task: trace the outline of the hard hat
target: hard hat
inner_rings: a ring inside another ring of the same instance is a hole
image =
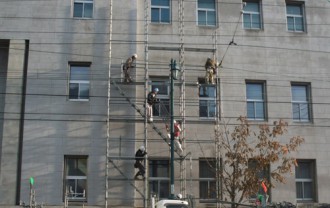
[[[137,58],[137,54],[133,54],[132,57]]]
[[[182,194],[177,194],[177,198],[180,199],[182,199]]]
[[[154,88],[153,92],[154,91],[155,92],[159,92],[159,89],[158,88]]]
[[[145,151],[145,147],[143,145],[139,148],[143,153]]]
[[[175,119],[174,121],[173,121],[175,125],[177,123]]]

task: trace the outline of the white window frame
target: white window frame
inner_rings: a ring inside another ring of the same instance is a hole
[[[253,117],[248,117],[248,115],[247,114],[247,119],[250,120],[262,121],[266,120],[266,91],[265,82],[246,82],[246,91],[247,89],[247,85],[261,85],[262,89],[262,99],[254,99],[248,98],[247,94],[246,96],[247,108],[247,113],[248,111],[248,103],[253,103],[254,105],[254,113],[255,113]],[[263,118],[257,118],[256,111],[257,113],[257,103],[262,103],[263,109]]]
[[[315,200],[316,195],[315,184],[315,161],[313,160],[297,160],[298,166],[297,168],[296,166],[296,172],[298,167],[299,168],[299,163],[308,163],[310,169],[308,170],[311,171],[311,178],[297,178],[297,176],[295,176],[296,188],[297,189],[297,183],[302,183],[302,190],[305,186],[303,185],[306,183],[311,183],[312,187],[311,186],[312,190],[311,190],[313,195],[312,198],[308,198],[303,196],[303,198],[297,198],[297,201],[300,202],[314,202]],[[303,194],[304,194],[304,190],[303,190]],[[297,190],[295,191],[297,192]]]
[[[161,85],[165,85],[166,87],[166,93],[164,94],[163,95],[161,91],[157,93],[157,99],[159,99],[160,103],[161,104],[155,104],[153,107],[153,116],[163,117],[166,116],[171,116],[169,115],[162,115],[160,109],[160,105],[163,105],[162,108],[164,107],[166,108],[165,102],[167,102],[168,106],[168,112],[166,113],[169,113],[170,107],[170,90],[169,81],[168,77],[161,77],[157,78],[151,78],[152,80],[150,85],[151,85],[150,91],[151,91],[156,87]]]
[[[250,1],[246,0],[243,2],[247,4],[250,3],[256,3],[258,4],[259,12],[247,11],[244,10],[244,6],[243,9],[243,17],[242,26],[244,29],[251,30],[261,30],[262,28],[262,14],[261,9],[262,9],[261,5],[261,1],[255,0],[257,1]],[[253,27],[253,26],[252,22],[253,24],[252,16],[254,15],[258,15],[259,19],[259,23],[260,23],[259,27]],[[244,14],[248,14],[249,15],[249,19],[250,27],[245,27],[244,20]]]
[[[213,197],[215,198],[202,198],[201,193],[202,192],[201,187],[201,183],[207,183],[207,187],[208,191],[207,195],[210,195],[212,191],[211,188],[211,182],[215,187],[217,186],[216,173],[214,178],[208,177],[201,177],[201,173],[199,172],[199,195],[201,202],[210,202],[214,200],[216,200],[217,196]],[[212,162],[216,166],[216,159],[214,158],[200,158],[199,161],[199,166],[201,166],[201,162],[206,163]],[[216,168],[216,167],[214,167],[214,173]],[[216,196],[217,195],[215,190],[214,190]],[[201,167],[199,167],[199,171],[201,169]],[[209,168],[211,168],[210,166]]]
[[[199,117],[205,119],[212,119],[216,117],[217,113],[217,105],[216,101],[217,97],[217,90],[216,85],[202,84],[200,84],[199,89]],[[203,87],[210,88],[210,87],[214,88],[214,93],[213,97],[201,97],[200,95],[200,91]],[[207,116],[201,116],[200,112],[201,110],[201,101],[206,101],[207,103]],[[214,103],[214,116],[210,115],[210,111],[212,103]]]
[[[305,84],[299,83],[292,83],[291,86],[291,92],[292,94],[293,92],[292,88],[295,87],[299,87],[297,86],[304,87],[305,89],[305,91],[307,100],[303,101],[297,101],[293,100],[293,94],[292,95],[291,97],[292,101],[292,117],[293,121],[298,122],[310,122],[311,120],[311,97],[310,88],[310,84],[304,83]],[[302,107],[300,107],[305,105],[306,107],[307,105],[308,117],[307,119],[302,118],[301,113],[302,115]],[[294,105],[298,105],[297,104],[299,105],[299,117],[297,120],[294,116]]]
[[[217,14],[216,10],[217,4],[216,6],[216,1],[214,0],[214,9],[208,8],[199,8],[198,6],[198,2],[202,0],[197,0],[197,11],[196,18],[197,16],[197,21],[196,21],[198,26],[210,26],[215,27],[217,24]],[[205,16],[206,20],[206,24],[204,25],[205,24],[200,24],[199,19],[199,11],[205,12],[206,18]],[[214,12],[215,14],[214,24],[209,24],[208,17],[207,19],[208,15],[208,12]]]
[[[85,176],[70,176],[66,175],[67,173],[65,172],[65,183],[64,188],[65,186],[64,194],[67,194],[67,198],[68,200],[77,201],[86,201],[87,197],[86,191],[87,187],[87,175]],[[65,170],[66,172],[67,171],[68,165],[67,161],[71,159],[72,160],[83,160],[81,159],[86,160],[86,165],[88,161],[88,160],[87,156],[66,156],[65,159],[65,166],[66,164]],[[76,190],[78,182],[77,181],[79,180],[85,180],[86,187],[82,193],[77,193]],[[74,180],[75,182],[75,187],[68,187],[67,181],[69,180]],[[86,170],[87,172],[87,169]]]
[[[92,19],[94,15],[94,0],[73,0],[73,13],[72,11],[73,18],[84,19]],[[81,18],[80,16],[74,16],[74,11],[75,3],[78,3],[83,5],[82,10],[82,14]],[[85,8],[86,4],[92,4],[92,16],[90,17],[86,17],[85,14]]]
[[[168,177],[155,177],[151,175],[151,172],[150,173],[149,179],[149,187],[153,187],[152,186],[150,183],[155,183],[156,181],[158,188],[157,193],[153,193],[158,197],[161,199],[164,197],[164,199],[169,197],[168,196],[166,193],[166,196],[160,196],[160,194],[162,187],[161,183],[164,182],[168,182],[166,183],[170,184],[170,172],[169,174],[170,168],[170,163],[168,159],[149,159],[149,172],[150,170],[151,171],[151,163],[153,161],[167,161],[167,165]],[[168,185],[167,189],[168,187],[168,193],[170,193],[170,188]],[[150,192],[152,191],[150,188]]]
[[[287,27],[287,31],[292,32],[305,32],[306,30],[305,17],[304,4],[302,3],[287,2],[286,5],[286,15]],[[300,8],[302,13],[301,15],[293,14],[288,14],[287,11],[287,6],[295,6]],[[301,18],[302,20],[302,25],[301,25],[303,29],[301,30],[297,30],[296,27],[296,18]],[[294,29],[293,30],[289,30],[288,18],[293,18],[294,23],[293,24]]]
[[[151,5],[151,10],[154,9],[158,9],[159,11],[159,21],[153,21],[151,16],[151,23],[160,24],[167,24],[171,23],[171,2],[170,0],[166,0],[169,2],[169,6],[162,6],[156,5],[152,5],[152,2]],[[163,21],[162,17],[162,13],[163,9],[168,9],[169,13],[168,22],[167,21]]]
[[[72,101],[89,101],[90,95],[90,81],[88,80],[72,80],[71,77],[71,73],[72,67],[82,67],[86,68],[87,71],[88,69],[88,74],[90,74],[90,64],[80,64],[70,63],[69,66],[69,88],[68,92],[69,100]],[[70,98],[71,94],[70,93],[70,85],[72,84],[78,84],[78,93],[77,98]],[[80,93],[81,85],[88,85],[89,92],[88,97],[89,98],[82,98],[80,97]]]

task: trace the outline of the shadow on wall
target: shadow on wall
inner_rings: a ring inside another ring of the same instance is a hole
[[[10,40],[0,40],[0,113],[1,111],[0,116],[0,174],[1,172],[1,164],[2,152],[3,124],[5,102],[5,98],[6,94],[5,95],[6,89],[7,72],[8,62],[8,61],[9,41]]]

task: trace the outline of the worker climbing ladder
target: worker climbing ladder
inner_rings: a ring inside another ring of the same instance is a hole
[[[216,52],[216,46],[213,50],[209,48],[205,49],[184,47],[184,0],[178,0],[179,16],[180,47],[176,47],[154,44],[148,40],[148,34],[149,32],[148,27],[150,20],[148,12],[150,11],[150,0],[145,0],[144,3],[145,8],[144,49],[144,60],[144,69],[145,73],[143,78],[144,80],[144,98],[146,98],[149,90],[150,90],[149,63],[149,51],[161,50],[172,51],[179,51],[180,59],[180,67],[182,74],[179,85],[181,90],[179,103],[180,107],[180,114],[178,120],[182,121],[182,138],[185,139],[185,126],[186,122],[185,107],[185,75],[184,71],[185,59],[185,52]],[[137,83],[132,83],[129,85],[122,86],[118,78],[117,79],[110,75],[111,62],[109,61],[109,84],[113,86],[126,101],[144,120],[144,138],[143,142],[146,148],[148,148],[149,138],[148,134],[151,127],[165,142],[169,146],[169,139],[163,128],[159,128],[159,119],[155,122],[148,122],[146,118],[146,110],[143,105],[139,104],[123,90],[125,87],[132,88],[140,85]],[[109,151],[107,151],[107,157],[108,155],[107,164],[112,164],[111,166],[120,173],[122,179],[129,181],[130,185],[134,187],[143,198],[144,201],[143,206],[147,207],[148,202],[149,184],[150,181],[144,179],[144,187],[140,186],[142,184],[134,184],[141,182],[132,181],[131,177],[127,177],[128,173],[124,171],[123,167],[120,163],[116,163],[116,158],[109,155]],[[188,153],[182,158],[175,160],[180,162],[180,192],[184,197],[188,197],[186,190],[186,170],[185,157],[192,154]],[[161,112],[159,114],[164,123],[169,123],[168,121],[170,117],[167,109],[161,101],[158,105]],[[139,138],[135,137],[134,140],[134,149],[137,144],[137,142],[140,143]],[[148,156],[145,161],[146,172],[148,173]],[[136,88],[138,93],[142,96],[141,89]],[[109,60],[111,59],[111,43],[110,48]],[[109,143],[110,137],[108,134],[108,138],[107,145]],[[106,201],[108,198],[108,191],[106,195]],[[123,158],[118,157],[118,161]],[[110,186],[106,186],[107,191]],[[110,175],[107,171],[106,176]],[[110,35],[110,44],[112,37]],[[108,132],[110,131],[110,127],[108,127]],[[112,31],[110,26],[110,34]],[[140,118],[137,122],[141,122]],[[133,160],[132,156],[129,160]],[[109,170],[108,165],[106,170]],[[108,114],[108,121],[110,117]],[[110,92],[110,86],[109,87],[109,94]],[[112,0],[109,3],[112,4]],[[140,190],[137,189],[139,186]],[[137,75],[137,77],[141,75]],[[107,150],[111,148],[107,148]]]
[[[143,117],[145,117],[144,110],[145,109],[142,109],[134,103],[131,100],[126,94],[120,87],[115,80],[116,79],[112,79],[111,83],[114,85],[119,92],[121,96],[123,96],[126,100],[131,106],[132,107]],[[168,145],[169,145],[168,138],[166,135],[164,135],[162,131],[156,126],[154,122],[149,122],[149,124],[152,128],[167,144]],[[162,107],[160,108],[166,110],[167,114],[168,112],[166,108],[163,103],[157,103]],[[167,120],[166,117],[166,115],[163,115],[162,118],[164,122]]]

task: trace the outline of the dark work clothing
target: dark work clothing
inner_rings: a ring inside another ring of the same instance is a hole
[[[135,156],[136,160],[136,162],[142,162],[144,159],[144,157],[147,153],[144,151],[143,153],[140,149],[136,152]]]
[[[154,92],[150,92],[147,97],[147,103],[150,105],[152,105],[157,102],[156,95]]]
[[[139,170],[135,176],[136,178],[139,174],[140,175],[144,177],[145,172],[145,168],[142,163],[144,159],[144,157],[147,153],[148,152],[143,152],[139,149],[136,153],[135,155],[136,161],[134,165],[134,167],[139,169]]]

